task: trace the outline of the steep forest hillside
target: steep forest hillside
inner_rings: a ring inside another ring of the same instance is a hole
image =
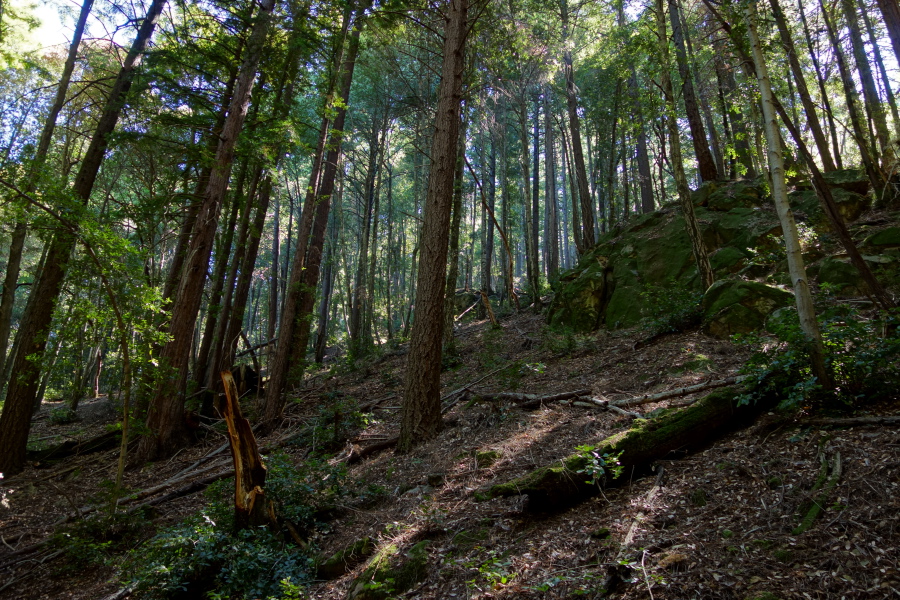
[[[896,479],[900,374],[900,109],[900,5],[897,0],[614,0],[610,2],[511,0],[194,0],[52,0],[41,6],[0,1],[0,595],[15,598],[436,598],[549,597],[879,598],[899,594]],[[65,43],[38,38],[56,25],[66,32]]]

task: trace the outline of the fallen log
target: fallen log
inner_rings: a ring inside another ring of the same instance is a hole
[[[701,391],[705,391],[738,383],[746,379],[746,376],[736,376],[686,387],[666,391],[653,394],[649,394],[632,398],[614,401],[610,404],[617,406],[635,406],[657,402],[667,399],[682,396]]]
[[[81,455],[103,451],[118,447],[120,440],[120,431],[109,431],[88,440],[70,440],[41,451],[28,451],[26,460],[40,464],[36,466],[49,466],[49,463],[61,460],[76,455]]]
[[[755,406],[737,404],[739,393],[735,388],[727,388],[712,393],[689,407],[665,412],[651,420],[637,420],[632,427],[607,438],[594,447],[593,452],[579,452],[563,459],[559,463],[545,466],[505,483],[495,485],[476,493],[476,499],[481,500],[525,494],[529,498],[528,509],[532,511],[546,511],[567,507],[600,492],[600,488],[592,474],[595,456],[617,457],[625,475],[617,479],[607,476],[602,478],[605,486],[615,486],[647,471],[654,460],[663,458],[673,451],[693,451],[703,447],[710,441],[739,426],[746,426],[762,411],[772,406],[776,402],[758,402]]]

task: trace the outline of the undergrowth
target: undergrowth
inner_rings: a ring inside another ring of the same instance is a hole
[[[235,531],[233,505],[233,478],[211,485],[205,493],[210,502],[201,512],[172,527],[166,529],[132,552],[126,560],[124,574],[134,587],[137,597],[153,600],[170,600],[178,598],[281,599],[302,597],[302,589],[314,576],[314,552],[312,546],[296,543],[294,536],[306,534],[318,526],[318,516],[334,507],[334,499],[343,494],[344,470],[329,465],[323,461],[309,459],[296,465],[286,455],[274,454],[267,459],[266,496],[273,501],[281,528],[258,527]]]
[[[702,318],[701,301],[704,293],[671,279],[663,286],[648,285],[640,292],[645,315],[641,325],[652,336],[669,333],[686,331],[700,325]]]
[[[772,335],[750,334],[735,337],[736,342],[756,349],[741,371],[749,377],[745,384],[748,391],[740,397],[743,404],[774,396],[782,398],[779,408],[790,410],[818,407],[835,409],[846,408],[878,400],[895,393],[900,383],[900,337],[897,330],[900,320],[895,313],[882,320],[867,320],[853,308],[832,302],[826,296],[819,306],[819,323],[825,350],[825,365],[835,385],[834,390],[826,390],[812,373],[810,366],[810,345],[800,326],[796,310],[792,308],[780,310],[771,317],[767,326]]]

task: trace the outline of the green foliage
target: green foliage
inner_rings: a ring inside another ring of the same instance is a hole
[[[496,550],[487,550],[483,547],[477,546],[472,550],[476,557],[466,563],[466,567],[477,570],[479,576],[471,579],[467,582],[470,588],[480,589],[480,582],[487,583],[489,589],[495,589],[505,585],[516,577],[516,573],[512,572],[510,559],[503,553]],[[486,558],[482,559],[481,554],[486,554]]]
[[[324,396],[329,402],[319,405],[312,432],[312,440],[307,441],[317,453],[325,454],[339,450],[353,432],[368,425],[370,415],[358,411],[358,403],[354,398],[344,396],[339,392],[330,392]]]
[[[703,294],[671,279],[665,286],[646,285],[640,293],[642,300],[641,304],[645,307],[645,316],[643,320],[643,327],[652,335],[658,335],[671,332],[685,331],[700,325],[702,313],[700,304]]]
[[[825,364],[835,384],[834,391],[824,390],[811,372],[809,346],[794,308],[775,312],[768,325],[773,337],[767,337],[757,334],[736,336],[737,342],[756,349],[741,371],[749,376],[747,391],[739,400],[745,404],[772,395],[782,398],[780,408],[795,409],[813,404],[828,406],[852,406],[863,400],[873,400],[894,392],[900,382],[900,336],[897,331],[898,317],[893,313],[883,322],[866,320],[855,310],[846,306],[833,303],[820,309],[819,319],[825,351]],[[891,333],[886,336],[881,335],[882,327]]]
[[[61,425],[73,423],[78,419],[76,412],[68,406],[61,406],[51,410],[48,419],[49,423],[53,425]]]
[[[303,586],[314,574],[314,556],[311,548],[303,549],[286,540],[290,538],[267,528],[253,528],[235,532],[232,503],[234,480],[224,480],[210,487],[205,494],[213,501],[200,513],[161,533],[132,553],[124,570],[141,598],[162,599],[178,596],[221,598],[302,598]],[[296,466],[287,455],[273,455],[267,459],[266,496],[274,502],[276,515],[300,531],[311,530],[316,524],[316,515],[333,506],[333,499],[342,493],[343,469],[317,461],[308,461]]]
[[[624,468],[620,465],[619,459],[621,454],[600,453],[596,446],[588,445],[579,445],[575,449],[585,461],[585,466],[575,472],[589,476],[589,478],[585,483],[601,486],[605,481],[607,476],[611,474],[613,479],[619,478]]]
[[[150,526],[147,513],[143,510],[131,512],[118,508],[115,501],[119,494],[115,489],[113,482],[103,482],[101,493],[92,499],[100,507],[97,512],[58,529],[53,538],[53,543],[62,550],[68,559],[68,566],[77,569],[104,564],[110,561],[118,553],[131,548],[144,537]]]

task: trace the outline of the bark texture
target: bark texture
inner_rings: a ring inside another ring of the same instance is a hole
[[[420,260],[415,303],[415,321],[412,329],[398,450],[403,452],[438,434],[441,423],[440,388],[441,335],[443,320],[445,276],[453,186],[459,130],[468,0],[448,0],[445,11],[445,29],[442,70],[431,155],[432,161],[424,210]]]

